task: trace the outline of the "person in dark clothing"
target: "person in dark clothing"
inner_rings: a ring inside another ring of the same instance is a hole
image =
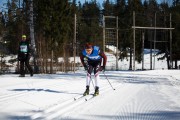
[[[99,77],[99,72],[101,71],[105,71],[105,68],[107,59],[106,55],[102,52],[98,46],[93,46],[92,44],[88,43],[86,43],[85,48],[82,52],[82,55],[80,57],[81,62],[83,65],[85,70],[87,70],[86,83],[86,89],[83,95],[85,96],[89,94],[89,88],[91,80],[91,74],[94,70],[95,82],[95,89],[94,96],[99,95],[99,89],[98,82],[100,78]],[[103,64],[101,67],[102,60],[103,58]]]
[[[19,44],[18,57],[19,62],[20,60],[20,76],[18,77],[25,77],[25,71],[24,67],[26,66],[28,69],[30,73],[30,76],[33,76],[33,70],[29,64],[30,56],[30,50],[29,43],[26,39],[26,35],[22,35],[22,39]]]

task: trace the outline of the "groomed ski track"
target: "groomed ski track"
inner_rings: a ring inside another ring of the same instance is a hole
[[[85,89],[85,74],[81,72],[77,73],[62,74],[48,75],[36,75],[30,78],[28,74],[26,78],[20,78],[13,74],[7,75],[3,75],[0,80],[1,81],[0,88],[0,119],[5,120],[60,120],[107,120],[180,120],[180,80],[170,74],[164,74],[163,72],[159,71],[154,72],[150,71],[138,71],[134,72],[122,71],[112,72],[110,71],[105,73],[113,86],[117,90],[113,90],[103,74],[100,75],[101,81],[99,81],[100,87],[100,95],[93,97],[91,94],[95,92],[92,84],[90,90],[90,95],[83,97],[81,97]],[[175,71],[169,71],[173,73]]]

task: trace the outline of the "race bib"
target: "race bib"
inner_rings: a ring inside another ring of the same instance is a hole
[[[20,52],[27,53],[28,49],[27,50],[27,45],[21,45],[20,48]]]

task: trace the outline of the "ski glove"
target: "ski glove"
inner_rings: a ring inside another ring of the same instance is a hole
[[[88,69],[87,65],[84,65],[84,69],[87,70],[88,70]]]
[[[99,70],[105,72],[105,66],[101,66]]]

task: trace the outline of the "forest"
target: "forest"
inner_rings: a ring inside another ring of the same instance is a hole
[[[103,47],[103,16],[113,16],[118,18],[118,39],[118,45],[114,43],[108,44],[110,45],[117,46],[119,51],[118,56],[119,60],[125,59],[130,53],[130,57],[132,57],[133,51],[133,28],[132,30],[133,22],[133,13],[135,13],[136,26],[146,27],[173,28],[173,30],[167,29],[136,29],[135,37],[136,41],[135,45],[136,61],[141,62],[142,60],[142,47],[149,49],[153,49],[154,47],[160,51],[158,54],[164,53],[164,57],[158,59],[167,59],[168,69],[177,68],[177,61],[180,60],[180,0],[166,0],[159,2],[155,0],[105,0],[102,5],[97,0],[85,1],[85,3],[75,0],[7,0],[0,12],[0,50],[1,56],[10,54],[17,55],[19,42],[21,39],[22,34],[26,34],[32,46],[33,51],[32,55],[34,58],[34,65],[38,72],[45,73],[53,73],[54,69],[54,66],[59,66],[59,70],[66,71],[70,70],[69,66],[73,66],[69,61],[69,57],[78,56],[80,55],[84,45],[87,42]],[[106,25],[111,27],[112,21],[106,21]],[[142,34],[144,34],[144,43],[142,46]],[[59,57],[63,57],[63,62],[59,62]],[[79,66],[78,63],[74,63],[74,66]],[[130,64],[130,70],[133,68]],[[170,64],[174,61],[174,65]]]

